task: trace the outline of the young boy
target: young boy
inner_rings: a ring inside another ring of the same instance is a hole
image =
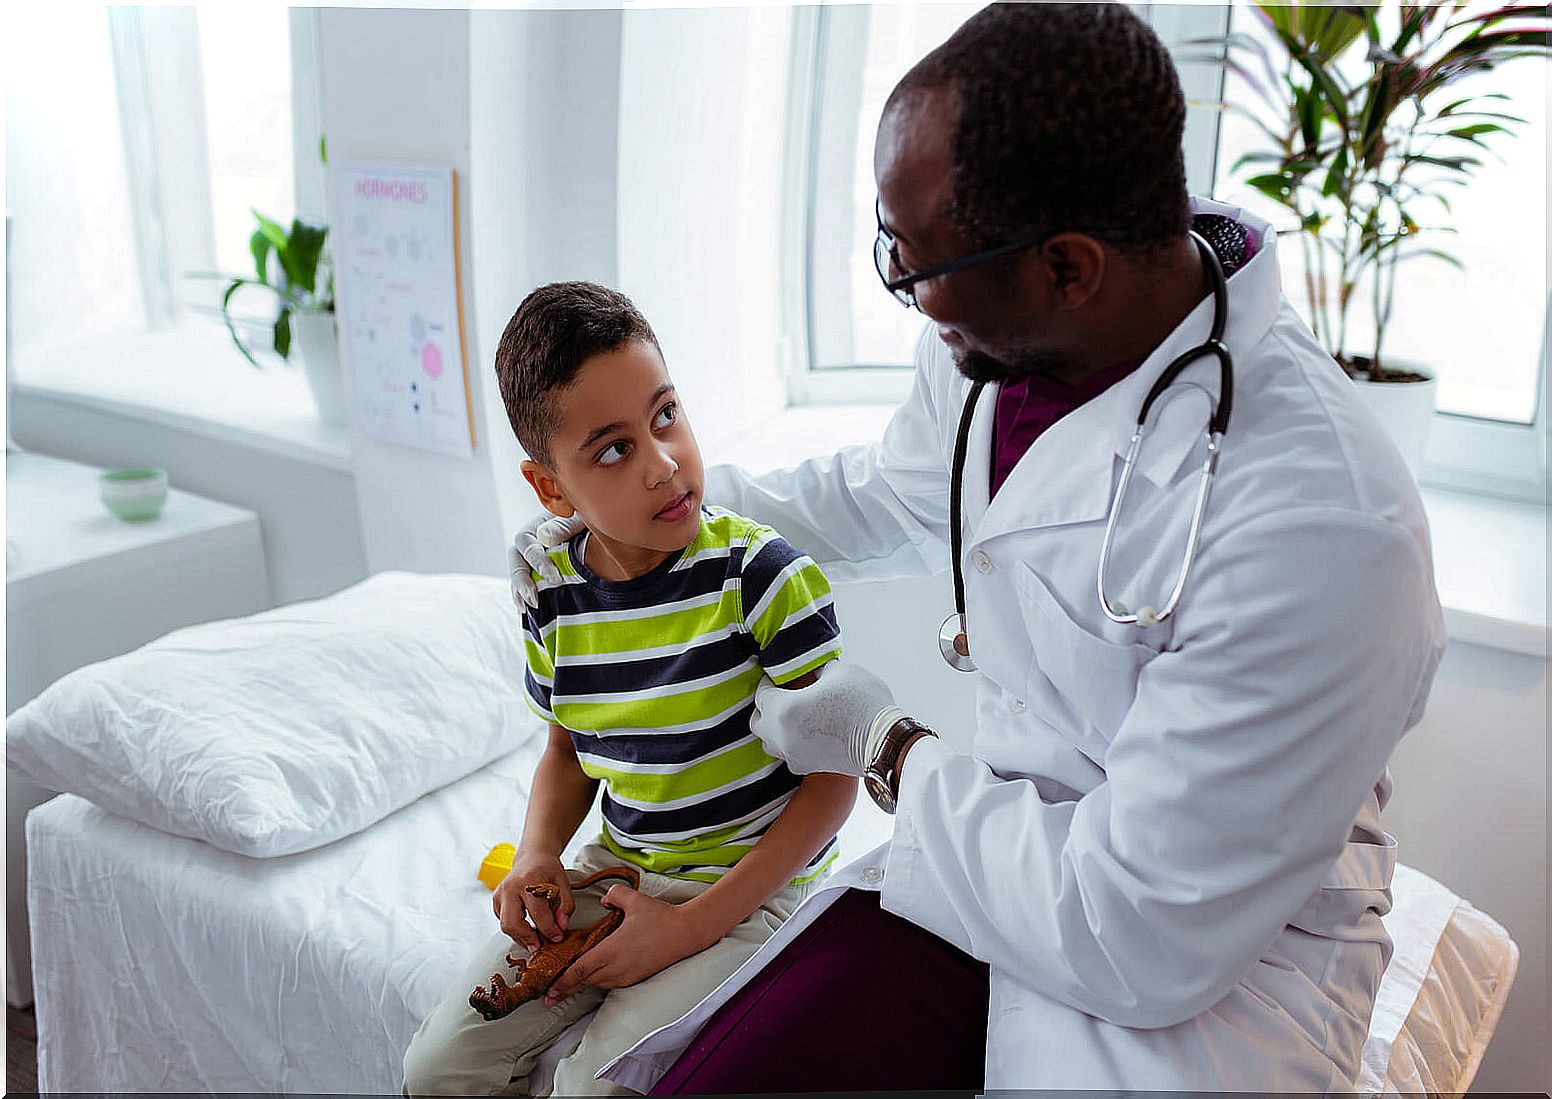
[[[856,780],[828,773],[796,778],[749,730],[754,694],[763,674],[783,687],[804,687],[841,648],[828,584],[816,565],[768,528],[702,501],[703,463],[651,328],[626,297],[591,283],[559,283],[534,290],[513,314],[496,353],[496,375],[514,432],[530,457],[521,470],[545,507],[558,516],[582,515],[590,529],[551,553],[563,582],[540,585],[538,607],[526,612],[529,702],[551,724],[548,745],[536,771],[517,857],[492,899],[501,928],[418,1031],[405,1056],[405,1094],[523,1093],[538,1056],[572,1022],[597,1007],[580,1046],[556,1066],[556,1095],[631,1094],[593,1073],[641,1038],[697,1004],[771,936],[836,857],[835,835],[854,803]],[[620,927],[564,973],[548,995],[487,1023],[469,1005],[470,992],[497,972],[512,975],[504,956],[602,917],[603,904],[624,913]],[[589,810],[602,782],[604,830],[566,869],[558,857]],[[602,883],[572,892],[570,882],[609,865],[638,867],[640,890]],[[524,889],[551,882],[562,896],[556,912]]]

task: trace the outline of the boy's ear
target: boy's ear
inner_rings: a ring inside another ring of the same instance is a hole
[[[534,461],[525,459],[520,464],[521,473],[533,488],[541,504],[554,515],[563,518],[570,518],[575,515],[575,509],[566,497],[553,472],[546,467]]]

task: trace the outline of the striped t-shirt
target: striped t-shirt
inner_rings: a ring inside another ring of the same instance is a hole
[[[748,728],[761,672],[780,685],[798,678],[840,655],[841,645],[829,584],[815,563],[770,529],[720,507],[705,506],[696,538],[649,573],[627,581],[603,580],[584,565],[585,533],[549,553],[562,578],[558,585],[538,578],[538,608],[525,611],[528,698],[538,715],[569,730],[583,771],[604,784],[602,844],[620,858],[657,873],[699,881],[715,881],[755,845],[795,793],[800,781]],[[794,881],[803,883],[821,875],[838,853],[833,837]]]

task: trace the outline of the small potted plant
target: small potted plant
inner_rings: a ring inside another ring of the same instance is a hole
[[[1360,385],[1415,470],[1419,468],[1433,405],[1436,375],[1426,366],[1385,357],[1385,338],[1396,300],[1398,272],[1402,264],[1426,257],[1461,267],[1458,259],[1428,242],[1450,232],[1451,194],[1470,180],[1495,142],[1514,133],[1524,120],[1504,109],[1502,92],[1462,93],[1458,82],[1517,58],[1548,56],[1547,8],[1514,4],[1466,15],[1463,0],[1434,0],[1366,6],[1289,4],[1284,0],[1257,0],[1255,10],[1276,45],[1242,33],[1199,43],[1223,51],[1217,59],[1255,94],[1252,102],[1224,102],[1221,108],[1248,118],[1266,141],[1237,159],[1230,172],[1247,174],[1246,184],[1288,210],[1301,251],[1306,319],[1326,350]],[[1360,305],[1372,317],[1373,345],[1356,349],[1349,345],[1349,320]]]
[[[339,363],[333,275],[326,247],[328,227],[294,219],[289,230],[255,210],[258,225],[249,241],[255,272],[253,276],[232,276],[220,302],[223,318],[238,350],[257,368],[260,362],[236,330],[230,310],[234,296],[247,286],[266,289],[279,303],[272,326],[274,351],[289,360],[294,346],[300,351],[307,380],[321,418],[326,422],[343,425],[346,421],[344,393]]]

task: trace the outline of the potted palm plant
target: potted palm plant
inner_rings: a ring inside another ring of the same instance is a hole
[[[1402,264],[1425,258],[1460,266],[1459,260],[1433,242],[1450,232],[1451,195],[1470,180],[1496,142],[1514,134],[1524,120],[1505,108],[1503,93],[1462,90],[1459,82],[1517,58],[1548,56],[1547,8],[1516,4],[1466,15],[1464,0],[1384,1],[1375,6],[1319,5],[1257,0],[1254,9],[1272,41],[1241,33],[1194,44],[1214,46],[1216,59],[1254,93],[1246,102],[1226,101],[1221,108],[1247,117],[1265,142],[1241,156],[1230,169],[1248,185],[1286,209],[1301,252],[1306,319],[1328,352],[1360,385],[1415,470],[1419,468],[1437,382],[1429,366],[1388,358],[1384,348]],[[1373,345],[1352,346],[1348,323],[1361,307],[1372,321]]]
[[[277,311],[272,326],[274,351],[289,360],[294,346],[300,352],[307,381],[322,420],[343,425],[346,421],[343,386],[339,364],[333,276],[326,249],[327,227],[294,219],[289,230],[255,210],[254,215],[258,224],[249,241],[255,272],[252,276],[232,276],[220,302],[223,318],[237,349],[256,367],[260,365],[253,351],[237,332],[230,309],[234,296],[247,286],[266,289],[277,301]]]

